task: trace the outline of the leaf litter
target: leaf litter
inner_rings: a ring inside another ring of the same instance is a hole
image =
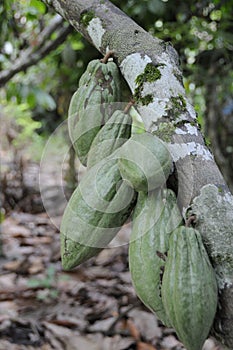
[[[10,211],[1,224],[1,234],[3,246],[3,255],[0,259],[0,350],[50,350],[54,349],[59,350],[177,350],[184,349],[172,329],[165,328],[157,318],[138,299],[133,288],[128,267],[128,240],[130,228],[130,224],[125,225],[112,245],[112,249],[105,249],[96,257],[69,272],[62,270],[60,255],[60,238],[58,230],[44,211],[33,210],[29,212],[18,207],[17,211]],[[207,339],[203,350],[220,350],[211,339]],[[62,217],[58,214],[55,220],[58,227]]]

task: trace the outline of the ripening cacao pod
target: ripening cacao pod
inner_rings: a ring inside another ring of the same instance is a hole
[[[133,284],[137,295],[148,308],[155,313],[160,320],[167,326],[171,326],[168,319],[162,303],[161,292],[161,279],[165,263],[166,255],[169,246],[168,244],[171,233],[181,222],[181,216],[176,201],[176,195],[170,190],[164,190],[158,189],[148,193],[140,192],[138,196],[137,202],[133,217],[133,225],[129,248],[129,267],[131,274]]]
[[[139,134],[135,134],[120,148],[118,165],[123,179],[128,181],[136,191],[142,191],[146,192],[162,186],[166,182],[172,167],[172,162],[170,154],[164,143],[157,137],[147,132]]]
[[[139,112],[132,106],[130,109],[129,113],[132,118],[132,128],[131,133],[132,135],[137,134],[138,134],[146,132],[145,126],[142,118]]]
[[[79,81],[79,87],[72,97],[68,113],[68,122],[69,134],[74,148],[79,158],[83,165],[86,165],[87,161],[87,156],[93,140],[102,126],[110,117],[115,107],[113,103],[120,100],[120,77],[117,65],[113,62],[102,63],[101,60],[93,60],[88,64],[87,69]]]
[[[117,164],[117,159],[111,158],[106,158],[88,170],[71,197],[68,203],[63,216],[60,230],[61,232],[61,252],[63,269],[68,270],[82,263],[98,253],[111,241],[129,216],[135,204],[136,195],[132,188],[123,181],[120,175]]]
[[[92,143],[91,148],[88,154],[87,166],[90,167],[94,165],[98,162],[112,154],[117,149],[124,144],[131,135],[131,131],[132,119],[129,114],[119,110],[116,110],[111,117],[97,134]]]
[[[215,274],[204,246],[199,232],[191,227],[185,227],[183,226],[176,229],[172,234],[169,241],[169,249],[162,281],[162,301],[167,315],[180,340],[188,350],[201,350],[204,342],[208,335],[215,316],[217,304],[217,286]]]

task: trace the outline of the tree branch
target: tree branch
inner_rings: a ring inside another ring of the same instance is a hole
[[[67,26],[61,26],[64,20],[61,16],[56,15],[51,21],[49,26],[48,26],[42,31],[38,37],[36,46],[30,47],[25,50],[21,52],[20,57],[14,62],[12,64],[10,68],[1,72],[0,73],[0,87],[2,86],[20,71],[24,71],[31,66],[34,65],[46,56],[53,50],[57,48],[61,44],[65,41],[66,37],[71,33],[73,29],[71,25]],[[56,30],[57,32],[57,38],[54,40],[47,41],[50,37]]]
[[[173,182],[177,184],[178,192],[178,199],[184,218],[189,210],[197,217],[197,227],[202,235],[206,247],[211,258],[217,274],[219,290],[219,306],[213,331],[223,344],[233,350],[233,198],[214,160],[213,156],[207,147],[198,127],[195,110],[186,97],[176,51],[170,44],[153,37],[107,0],[41,0],[54,8],[65,19],[103,54],[110,50],[114,51],[114,58],[137,101],[139,110],[147,130],[157,135],[167,143],[174,161],[175,167]],[[142,83],[138,83],[138,77],[146,76],[148,66],[155,73],[148,79],[141,79]]]
[[[56,14],[50,21],[49,25],[45,27],[38,37],[37,36],[36,43],[37,41],[36,50],[37,50],[42,46],[44,45],[45,41],[49,39],[52,34],[64,24],[64,20],[60,15]],[[30,47],[29,49],[30,51],[34,51],[34,47]]]

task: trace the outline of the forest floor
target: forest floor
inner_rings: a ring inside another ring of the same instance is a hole
[[[60,256],[60,248],[59,225],[61,220],[62,210],[57,210],[51,221],[51,216],[42,207],[38,187],[29,200],[26,196],[23,200],[25,205],[20,204],[14,209],[8,210],[1,227],[3,247],[3,256],[0,260],[0,350],[18,350],[35,349],[48,350],[52,349],[61,350],[177,350],[184,349],[172,329],[165,328],[156,317],[138,299],[133,288],[128,267],[128,249],[127,240],[129,236],[130,225],[125,225],[118,235],[113,248],[105,249],[96,257],[69,272],[62,271]],[[38,165],[34,164],[25,167],[24,179],[34,177],[37,182]],[[205,342],[204,350],[219,350],[210,339]],[[51,199],[51,206],[59,207],[56,202]],[[47,176],[56,179],[51,173]],[[53,187],[53,195],[57,188]]]

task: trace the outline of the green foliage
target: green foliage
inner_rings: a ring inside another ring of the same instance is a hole
[[[14,120],[19,132],[18,135],[13,142],[14,142],[15,145],[20,145],[28,141],[30,137],[34,137],[32,135],[36,129],[40,128],[41,124],[41,123],[33,120],[27,104],[25,103],[18,104],[13,102],[11,103],[7,102],[3,100],[2,102],[1,100],[2,106],[2,110],[3,114],[7,116],[9,118]]]
[[[30,278],[27,282],[28,286],[32,288],[39,288],[43,289],[37,292],[37,299],[42,300],[51,299],[55,299],[59,296],[59,292],[55,287],[57,282],[56,273],[54,266],[50,265],[47,269],[46,274],[44,278]]]
[[[34,288],[42,287],[43,288],[52,288],[55,283],[56,279],[55,269],[52,265],[48,267],[45,277],[41,279],[37,278],[30,278],[28,281],[28,286]]]
[[[20,103],[19,105],[17,101],[8,101],[5,99],[1,99],[1,123],[5,124],[5,125],[9,133],[12,129],[14,137],[12,141],[12,146],[16,149],[24,149],[24,152],[28,154],[34,161],[39,161],[45,144],[45,140],[44,137],[39,135],[37,131],[41,128],[41,121],[36,121],[32,118],[32,114],[30,110],[30,106],[26,103]],[[2,143],[4,144],[8,141],[3,137],[7,138],[7,135],[3,135]]]
[[[45,136],[52,132],[67,116],[68,104],[73,93],[77,88],[79,78],[83,72],[90,57],[98,55],[95,49],[86,43],[84,44],[82,37],[79,33],[75,32],[66,39],[66,41],[35,65],[16,75],[4,86],[3,95],[5,100],[4,104],[15,105],[23,104],[22,108],[25,115],[25,121],[26,125],[30,113],[32,123],[31,130],[38,144],[39,137],[35,137],[37,133]],[[0,4],[0,18],[1,22],[0,41],[0,70],[10,69],[21,55],[27,53],[29,48],[37,48],[40,36],[40,32],[50,25],[50,20],[55,16],[41,1],[35,0],[22,0],[18,2],[3,0],[3,4]],[[56,40],[57,34],[54,32],[48,40]],[[15,110],[12,115],[22,115],[21,110]],[[30,133],[27,126],[27,135]],[[22,138],[26,135],[24,131]]]
[[[5,213],[2,207],[0,210],[0,224],[2,224],[4,222],[5,218]],[[0,249],[0,256],[1,254],[1,247]],[[0,244],[1,246],[1,241]]]
[[[32,0],[27,2],[29,2],[27,17],[29,20],[30,16],[35,16],[30,18],[37,19],[39,15],[44,15],[47,11],[46,5],[41,1],[37,0]]]

